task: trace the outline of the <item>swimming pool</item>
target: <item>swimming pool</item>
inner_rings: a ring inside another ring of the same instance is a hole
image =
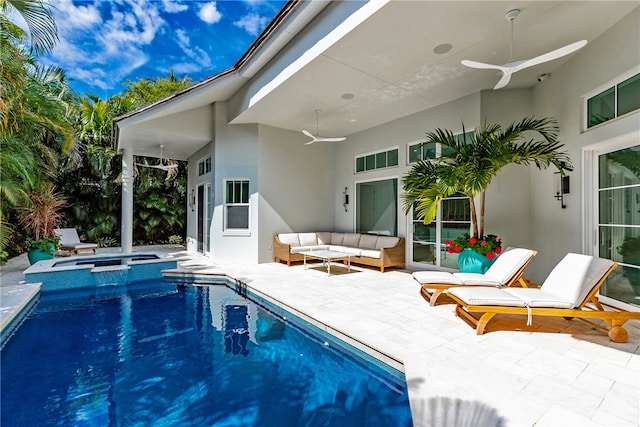
[[[275,307],[256,303],[223,284],[197,286],[145,281],[134,286],[113,288],[99,295],[92,291],[90,299],[76,293],[73,298],[59,294],[43,295],[34,311],[2,350],[1,407],[2,425],[158,425],[271,426],[412,426],[404,375]]]

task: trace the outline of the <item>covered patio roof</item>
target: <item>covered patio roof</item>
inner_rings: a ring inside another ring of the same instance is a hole
[[[496,71],[468,69],[459,63],[463,59],[502,65],[509,60],[510,27],[504,13],[517,7],[521,12],[515,22],[514,60],[531,58],[582,39],[591,42],[637,6],[637,2],[619,1],[575,1],[553,2],[521,1],[411,1],[378,0],[367,3],[313,1],[307,2],[289,2],[244,56],[235,66],[167,99],[118,119],[114,125],[118,149],[130,148],[135,155],[158,156],[158,144],[165,144],[164,156],[184,160],[214,138],[210,120],[212,103],[229,100],[273,60],[286,56],[288,44],[298,37],[317,37],[303,54],[286,62],[258,92],[247,95],[248,99],[231,120],[232,124],[258,123],[296,131],[316,128],[314,109],[322,109],[320,133],[324,136],[345,136],[493,87],[500,77]],[[545,73],[552,80],[554,71],[571,57],[567,56],[515,73],[506,89],[528,88],[539,83],[537,77]],[[335,18],[338,8],[348,8],[348,18],[339,23]]]

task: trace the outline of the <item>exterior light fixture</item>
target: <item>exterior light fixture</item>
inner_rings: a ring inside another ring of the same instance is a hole
[[[345,186],[343,193],[343,206],[345,210],[346,213],[348,211],[347,207],[349,203],[349,196],[347,193],[348,188],[346,187]]]
[[[566,208],[566,204],[564,202],[564,194],[570,194],[570,180],[569,176],[564,176],[559,172],[555,172],[555,187],[556,191],[554,197],[561,202],[561,208]]]
[[[191,207],[192,213],[195,209],[196,199],[195,191],[193,188],[190,193],[188,202],[190,209]]]

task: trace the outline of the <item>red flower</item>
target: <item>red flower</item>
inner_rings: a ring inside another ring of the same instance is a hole
[[[502,250],[501,247],[496,247],[494,251],[495,251],[496,254],[500,254]]]
[[[483,240],[480,245],[481,247],[485,247],[487,243],[485,240]]]
[[[477,241],[478,240],[474,237],[472,237],[469,239],[469,243],[472,245],[475,245]]]
[[[445,246],[447,247],[451,247],[453,245],[453,241],[450,240],[446,240],[445,242]]]
[[[460,253],[462,250],[462,248],[458,246],[455,246],[454,250],[456,253]]]
[[[493,252],[489,252],[485,255],[487,259],[492,260],[494,258],[494,254]]]
[[[447,252],[451,254],[454,252],[452,248],[452,247],[447,245]]]

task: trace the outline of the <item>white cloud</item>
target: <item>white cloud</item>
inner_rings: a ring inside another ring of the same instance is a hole
[[[182,12],[188,9],[189,8],[187,5],[183,4],[178,1],[168,0],[162,0],[164,11],[168,13],[177,13]]]
[[[76,29],[89,28],[102,22],[102,19],[96,6],[91,4],[82,5],[75,6],[71,0],[57,0],[55,3],[55,9],[56,19],[60,31],[64,31],[68,28]]]
[[[268,24],[269,18],[258,15],[258,14],[253,13],[244,16],[239,20],[233,23],[236,26],[242,28],[250,34],[255,36]]]
[[[186,54],[188,58],[194,60],[194,63],[187,63],[177,64],[173,67],[176,72],[185,73],[194,71],[198,71],[203,68],[207,68],[211,66],[212,62],[208,54],[204,50],[197,46],[192,46],[191,41],[184,30],[180,29],[175,31],[177,42],[182,51]],[[189,67],[189,71],[185,71],[185,67]],[[182,66],[182,70],[178,68]]]
[[[222,14],[218,11],[217,6],[215,0],[202,6],[198,14],[201,20],[209,24],[214,24],[221,20]]]

